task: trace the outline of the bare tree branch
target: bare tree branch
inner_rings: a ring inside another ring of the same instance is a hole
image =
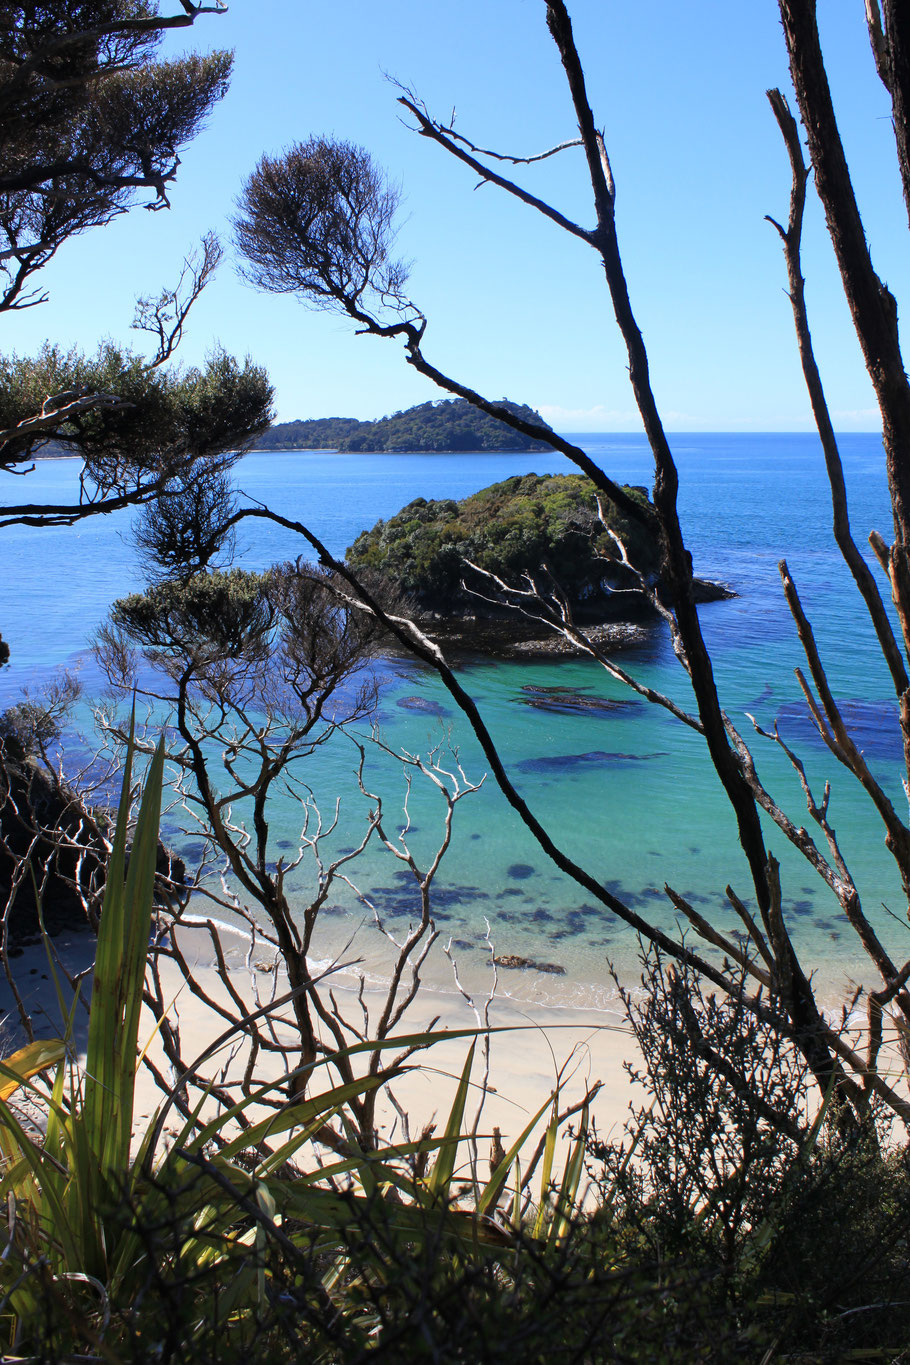
[[[174,287],[162,290],[156,300],[144,297],[137,300],[136,312],[132,328],[150,333],[157,341],[156,352],[148,367],[152,370],[169,360],[182,341],[184,326],[191,310],[213,275],[223,256],[223,250],[216,234],[210,231],[201,240],[201,255],[192,254],[186,257],[179,279]]]
[[[496,185],[536,210],[572,235],[590,243],[592,234],[538,197],[486,166],[473,155],[458,144],[463,143],[473,151],[477,151],[464,139],[430,118],[425,108],[408,95],[401,95],[397,101],[410,112],[417,121],[419,134],[436,142],[478,174],[482,181]],[[580,145],[579,139],[561,146]],[[488,152],[479,151],[479,155],[496,155]]]
[[[789,222],[786,230],[769,218],[782,237],[799,352],[805,380],[824,453],[832,500],[835,539],[864,599],[884,656],[891,672],[896,692],[899,698],[908,688],[908,676],[875,580],[853,539],[850,527],[846,489],[837,441],[814,354],[805,300],[804,281],[801,273],[800,250],[808,171],[804,164],[797,125],[780,90],[770,90],[767,95],[787,148],[792,170],[792,183]],[[910,735],[904,735],[905,749],[910,743]]]

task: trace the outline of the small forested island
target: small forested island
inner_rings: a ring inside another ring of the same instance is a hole
[[[625,489],[646,514],[640,523],[606,502],[601,522],[594,483],[581,474],[539,476],[532,473],[498,482],[460,501],[415,499],[388,521],[380,520],[348,549],[347,562],[354,571],[402,599],[415,616],[434,621],[466,643],[507,653],[547,632],[511,610],[490,580],[470,567],[471,563],[512,585],[528,587],[526,575],[532,575],[544,593],[557,583],[579,624],[604,628],[612,643],[633,643],[641,632],[615,624],[648,621],[650,611],[638,579],[623,562],[611,531],[621,540],[630,559],[652,583],[659,577],[660,563],[656,518],[645,488],[636,486]],[[700,601],[733,595],[720,585],[695,580]]]
[[[462,399],[430,401],[373,422],[340,417],[288,422],[274,425],[257,441],[260,450],[337,450],[341,452],[480,452],[493,451],[542,452],[551,448],[545,443],[531,439]],[[502,399],[499,404],[516,416],[550,429],[542,417],[532,408]]]
[[[532,473],[498,482],[460,501],[415,499],[388,521],[379,520],[371,530],[363,532],[348,551],[348,563],[355,571],[388,580],[423,613],[447,615],[477,612],[482,605],[469,589],[483,587],[483,579],[466,566],[465,560],[516,584],[524,572],[538,575],[549,568],[574,607],[601,616],[608,605],[609,588],[621,581],[632,586],[632,576],[620,561],[616,545],[598,518],[595,484],[581,474],[539,476]],[[637,524],[610,504],[606,509],[608,526],[626,543],[631,558],[651,575],[659,566],[656,532],[648,524]],[[645,488],[627,489],[636,502],[650,514],[650,505]]]

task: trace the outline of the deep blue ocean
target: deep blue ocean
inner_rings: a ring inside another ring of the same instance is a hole
[[[701,608],[723,707],[748,732],[747,712],[767,727],[778,718],[783,736],[803,755],[812,782],[832,781],[830,814],[871,919],[897,951],[908,952],[906,908],[877,822],[853,779],[839,767],[809,724],[793,670],[803,659],[780,587],[777,562],[786,557],[813,625],[833,687],[856,724],[855,735],[900,812],[906,814],[893,694],[856,590],[832,542],[830,503],[819,444],[813,435],[683,435],[672,438],[680,473],[682,521],[698,574],[726,581],[739,596]],[[665,881],[728,929],[737,926],[722,894],[728,882],[747,901],[750,884],[730,813],[699,738],[658,709],[636,701],[621,709],[565,713],[529,704],[531,688],[564,687],[617,701],[628,695],[593,662],[495,662],[475,660],[462,670],[524,795],[564,849],[649,918],[672,930],[677,918],[663,891]],[[615,993],[609,963],[627,980],[636,971],[636,939],[547,863],[489,780],[457,808],[454,839],[439,876],[434,912],[445,939],[453,940],[465,980],[478,986],[488,979],[486,928],[498,951],[560,965],[566,974],[503,973],[502,988],[519,997],[606,1005]],[[88,520],[70,529],[10,528],[0,533],[0,632],[11,647],[11,664],[0,675],[0,707],[15,701],[22,686],[38,687],[60,665],[79,668],[89,698],[101,688],[86,646],[113,599],[142,585],[123,516]],[[417,496],[459,498],[518,472],[569,472],[571,465],[558,455],[349,455],[299,452],[249,454],[235,468],[242,492],[306,524],[340,555],[360,531]],[[411,662],[380,661],[379,736],[391,750],[452,752],[473,782],[482,779],[486,765],[465,723],[436,679]],[[834,991],[865,970],[834,898],[772,830],[768,842],[781,860],[785,911],[805,960]],[[363,829],[368,804],[356,789],[354,746],[343,740],[314,754],[300,774],[325,812],[341,801],[335,847],[348,847]],[[860,545],[873,527],[889,538],[891,523],[880,438],[863,434],[841,438],[852,523]],[[405,926],[416,901],[399,863],[377,846],[352,867],[351,880],[392,928]],[[326,958],[352,940],[369,973],[382,974],[381,941],[368,906],[342,886],[318,942]],[[0,475],[0,502],[63,502],[77,493],[78,461],[45,459],[25,480]],[[651,465],[643,436],[592,435],[575,438],[616,480],[651,485]],[[689,689],[662,627],[655,627],[646,646],[622,653],[624,667],[685,704]],[[249,522],[241,530],[237,562],[254,569],[307,552],[292,535]],[[758,769],[777,800],[803,824],[806,804],[789,765],[772,743],[754,738]],[[411,837],[418,857],[428,858],[441,829],[442,804],[427,783],[417,783],[410,797]],[[367,775],[392,812],[405,798],[400,768],[368,742]],[[296,849],[301,809],[287,798],[272,813],[276,853]],[[313,869],[305,864],[297,875],[301,905],[314,881]],[[451,977],[442,958],[431,970],[442,984]],[[191,857],[193,840],[174,831],[173,838]],[[90,728],[88,704],[78,718],[84,733]]]

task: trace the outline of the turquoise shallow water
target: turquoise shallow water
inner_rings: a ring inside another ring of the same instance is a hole
[[[887,675],[875,656],[857,595],[830,541],[830,510],[818,442],[806,435],[676,437],[684,524],[698,572],[727,581],[741,595],[701,610],[723,705],[748,730],[747,711],[768,726],[778,717],[783,734],[800,749],[813,780],[834,782],[831,813],[870,915],[897,952],[907,952],[907,930],[884,907],[903,917],[899,889],[872,813],[807,723],[793,671],[801,653],[780,590],[776,561],[786,555],[812,620],[836,691],[847,702],[867,757],[901,811],[907,810]],[[662,890],[665,880],[729,928],[735,923],[722,894],[728,882],[747,899],[748,881],[733,822],[698,737],[655,708],[632,700],[593,663],[568,661],[508,663],[475,660],[463,672],[523,793],[562,846],[645,916],[672,930],[677,918]],[[608,1003],[614,993],[608,960],[627,978],[635,973],[636,940],[545,861],[489,781],[457,809],[453,844],[440,873],[435,904],[438,925],[454,940],[465,979],[476,985],[489,978],[483,938],[488,928],[497,950],[559,964],[566,975],[502,974],[509,993],[582,1003]],[[15,527],[0,535],[0,630],[12,649],[12,665],[0,675],[0,705],[9,704],[24,683],[36,684],[60,663],[80,664],[89,693],[98,685],[84,647],[112,599],[140,583],[121,519],[101,518],[61,532]],[[338,553],[359,531],[416,496],[459,497],[513,473],[566,470],[562,457],[474,455],[345,456],[310,452],[247,456],[237,468],[237,482],[247,493],[308,524]],[[381,662],[380,735],[389,748],[424,752],[432,745],[456,746],[467,777],[479,782],[486,766],[466,726],[436,678],[403,660]],[[832,897],[772,831],[770,843],[782,861],[786,911],[804,955],[833,984],[862,967]],[[354,748],[343,739],[318,752],[302,773],[324,810],[343,797],[335,848],[349,847],[363,827],[366,805],[353,784]],[[854,526],[860,543],[874,525],[886,534],[890,523],[879,438],[849,435],[842,440]],[[404,927],[415,903],[406,872],[378,847],[359,861],[351,877],[391,927]],[[340,887],[317,948],[328,957],[356,933],[356,949],[372,972],[381,973],[380,938],[352,888]],[[623,663],[640,678],[685,702],[688,688],[663,632],[657,628],[646,646],[623,655]],[[598,436],[579,439],[615,478],[649,484],[650,464],[642,437]],[[26,480],[0,479],[0,500],[60,501],[77,481],[75,461],[46,461]],[[303,551],[294,538],[260,525],[241,533],[240,562],[255,568]],[[413,847],[426,859],[440,830],[442,805],[427,783],[417,783],[410,799]],[[804,820],[804,803],[795,778],[773,745],[755,740],[759,769],[782,803]],[[629,705],[573,714],[533,704],[542,688],[563,687]],[[383,792],[389,811],[400,808],[404,787],[397,765],[369,745],[367,779]],[[296,847],[301,811],[288,799],[272,814],[277,856]],[[440,982],[451,979],[443,959],[434,970]],[[310,883],[301,869],[300,896]]]

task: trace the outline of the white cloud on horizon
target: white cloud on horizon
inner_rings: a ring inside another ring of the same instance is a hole
[[[661,415],[667,431],[706,431],[748,432],[813,430],[811,413],[763,414],[759,417],[753,416],[708,418],[677,410],[665,410]],[[554,429],[567,433],[604,431],[621,433],[641,430],[641,419],[636,409],[612,409],[600,403],[587,408],[570,408],[555,404],[540,404],[538,410]],[[831,416],[836,428],[875,431],[880,430],[881,418],[878,408],[832,410]]]
[[[614,430],[625,430],[631,427],[636,428],[641,425],[640,417],[636,409],[622,410],[610,409],[601,404],[588,408],[568,408],[557,405],[540,404],[538,411],[556,430],[594,431],[604,426]]]
[[[873,408],[863,409],[833,410],[831,416],[835,423],[839,421],[871,423],[873,429],[878,429],[881,424],[881,414],[878,408]]]

